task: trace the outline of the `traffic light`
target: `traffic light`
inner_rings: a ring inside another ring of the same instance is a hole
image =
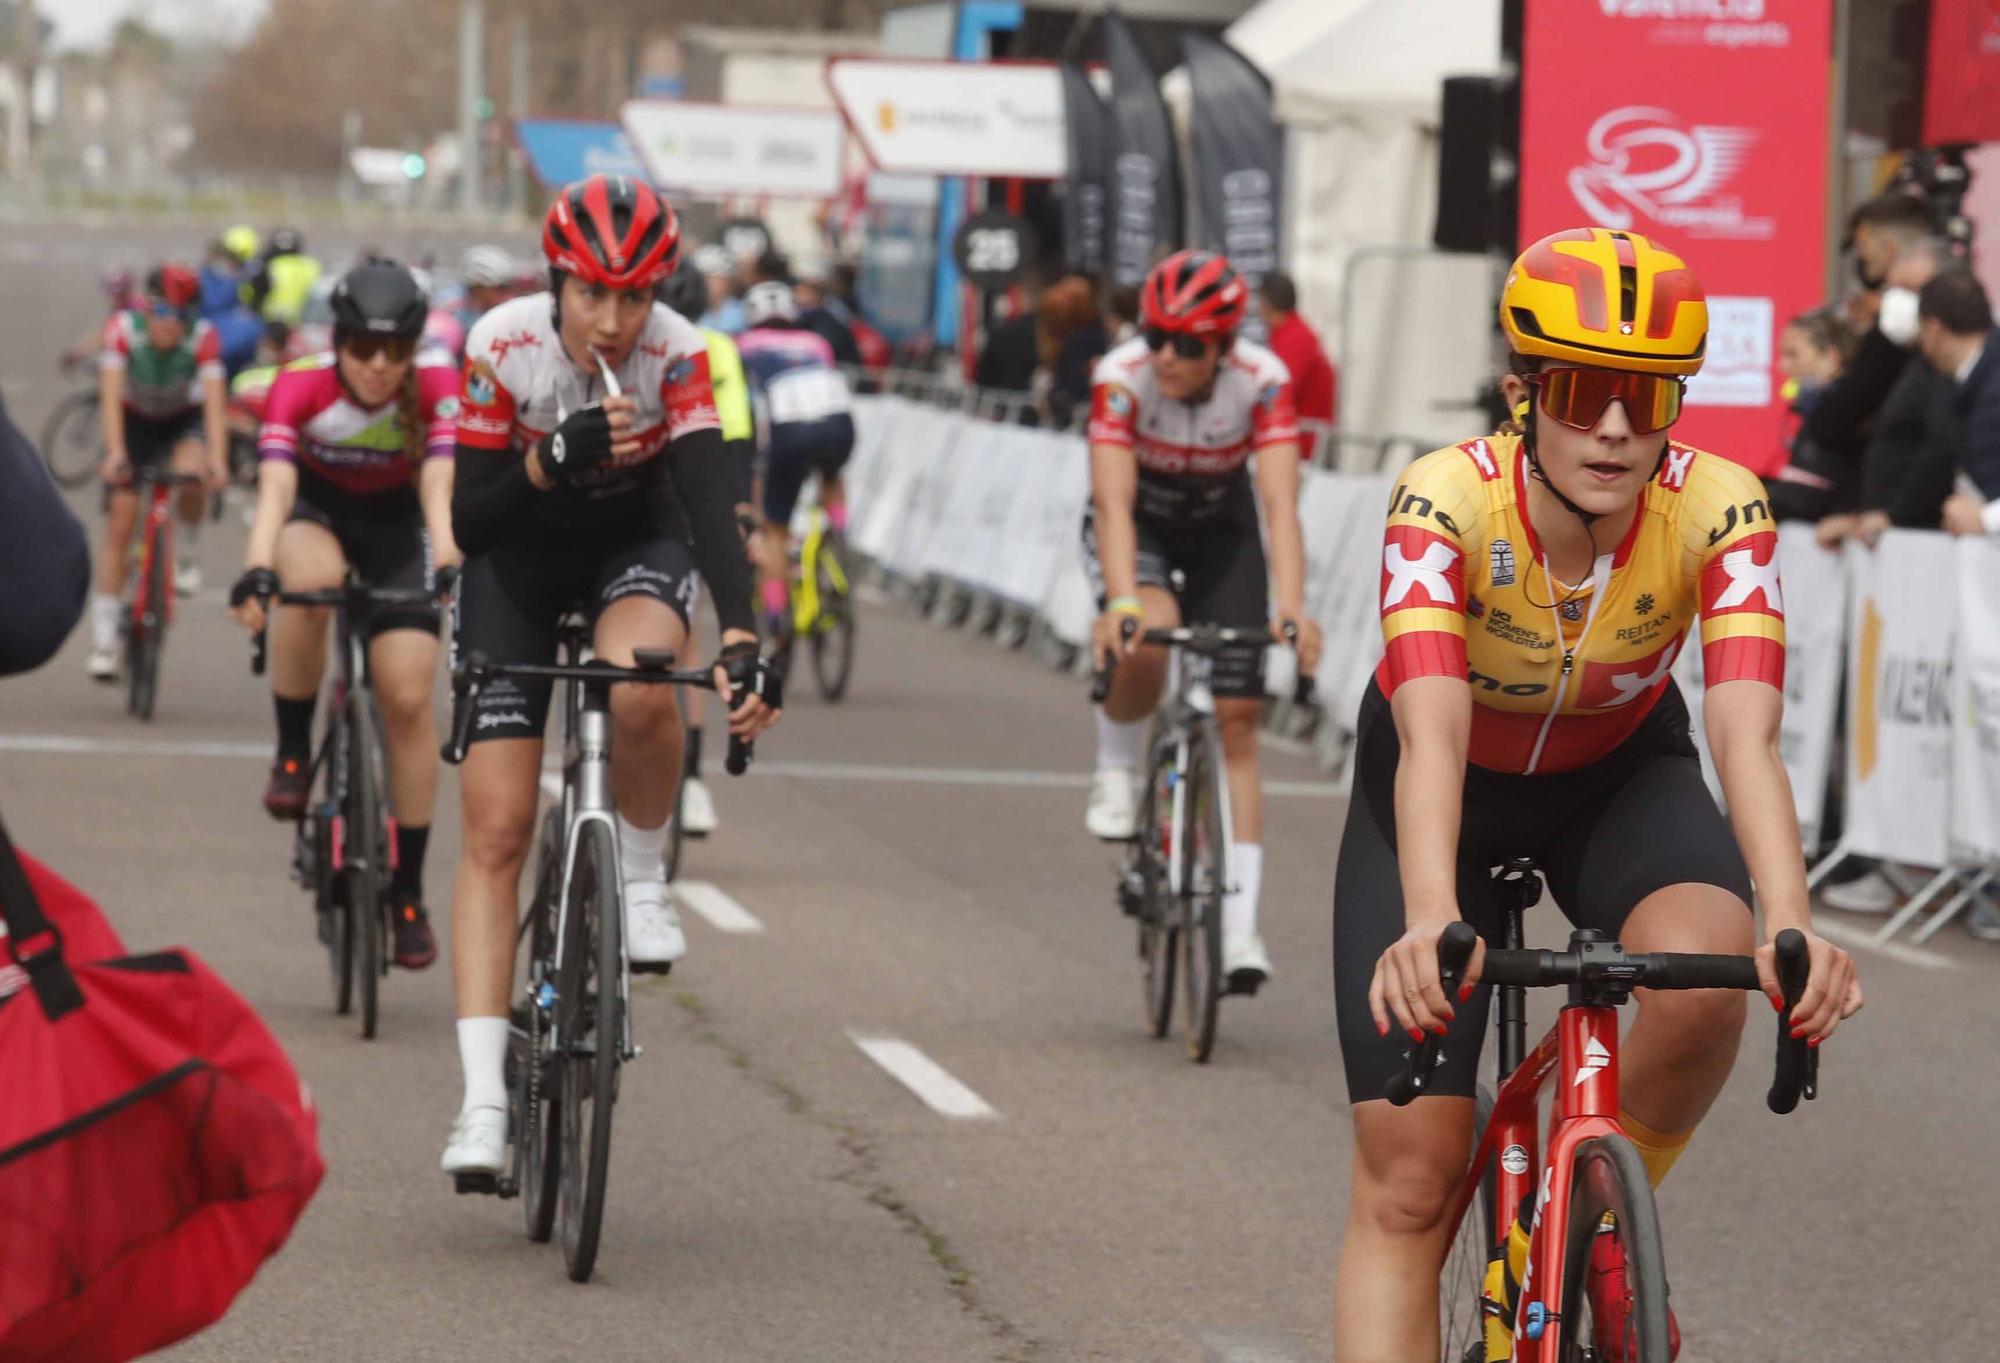
[[[413,152],[406,155],[403,160],[403,172],[406,178],[412,181],[419,180],[425,175],[427,167],[425,158],[422,154]]]
[[[475,110],[476,118],[481,121],[489,120],[494,116],[496,109],[494,101],[487,97],[480,97],[475,104]]]

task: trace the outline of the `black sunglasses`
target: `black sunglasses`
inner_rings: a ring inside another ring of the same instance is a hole
[[[374,337],[364,335],[348,337],[341,347],[358,362],[365,363],[372,361],[378,353],[385,354],[391,363],[401,363],[410,359],[416,349],[416,341],[408,338]]]
[[[1148,350],[1156,353],[1167,347],[1171,342],[1175,355],[1186,360],[1198,360],[1210,351],[1207,339],[1187,334],[1171,333],[1160,327],[1148,327],[1143,334]]]

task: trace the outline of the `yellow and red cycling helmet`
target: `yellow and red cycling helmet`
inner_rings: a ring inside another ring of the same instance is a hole
[[[1511,348],[1520,355],[1567,364],[1676,377],[1690,377],[1703,367],[1708,323],[1705,295],[1693,272],[1680,257],[1636,233],[1594,228],[1567,229],[1542,238],[1522,252],[1507,275],[1500,302],[1500,322]]]

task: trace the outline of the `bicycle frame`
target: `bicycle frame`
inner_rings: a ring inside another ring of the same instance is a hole
[[[1572,1191],[1566,1175],[1578,1147],[1585,1141],[1622,1132],[1616,1120],[1619,1106],[1617,1010],[1607,1006],[1569,1004],[1532,1052],[1506,1078],[1454,1203],[1449,1230],[1454,1237],[1481,1184],[1490,1161],[1495,1167],[1495,1233],[1504,1235],[1527,1200],[1535,1197],[1528,1261],[1518,1295],[1514,1340],[1516,1363],[1552,1363],[1558,1357],[1563,1325],[1555,1311],[1568,1268],[1566,1236]],[[1572,1077],[1557,1089],[1545,1164],[1538,1170],[1540,1090],[1554,1073]],[[1538,1304],[1552,1329],[1530,1326],[1531,1306]],[[1544,1224],[1556,1229],[1554,1234],[1543,1234]]]
[[[1170,650],[1166,704],[1167,708],[1166,740],[1173,743],[1175,773],[1171,822],[1176,845],[1167,865],[1168,888],[1177,897],[1185,891],[1183,871],[1188,859],[1180,853],[1189,839],[1187,804],[1190,792],[1185,776],[1190,764],[1190,746],[1197,731],[1207,727],[1211,732],[1212,746],[1219,763],[1222,757],[1219,736],[1214,733],[1215,699],[1209,683],[1213,660],[1207,655],[1175,647]],[[1217,789],[1221,804],[1221,821],[1225,834],[1224,845],[1218,849],[1223,889],[1230,887],[1229,838],[1233,825],[1226,771],[1218,771]]]
[[[844,593],[851,589],[839,556],[824,554],[830,522],[816,494],[814,500],[805,507],[806,531],[800,540],[799,563],[793,606],[794,630],[801,634],[810,633],[818,623],[822,607],[819,597],[818,571],[824,555],[824,562],[836,588]]]
[[[149,480],[147,486],[147,506],[140,527],[140,551],[137,579],[133,594],[130,619],[142,624],[149,609],[157,609],[162,623],[172,624],[176,592],[170,589],[163,593],[165,600],[159,603],[151,602],[151,586],[155,562],[172,563],[172,505],[173,486],[170,482]]]

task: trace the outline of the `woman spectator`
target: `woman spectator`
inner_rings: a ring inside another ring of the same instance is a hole
[[[1038,306],[1037,346],[1044,386],[1043,405],[1050,425],[1056,429],[1068,429],[1077,410],[1088,403],[1095,362],[1110,348],[1110,338],[1098,314],[1093,285],[1083,276],[1069,275],[1046,290]]]
[[[1836,457],[1816,441],[1806,427],[1826,388],[1842,375],[1857,340],[1852,327],[1833,308],[1820,308],[1797,316],[1785,327],[1780,340],[1780,370],[1785,375],[1783,437],[1788,462],[1769,479],[1769,496],[1776,519],[1816,521],[1827,513],[1840,468]]]

